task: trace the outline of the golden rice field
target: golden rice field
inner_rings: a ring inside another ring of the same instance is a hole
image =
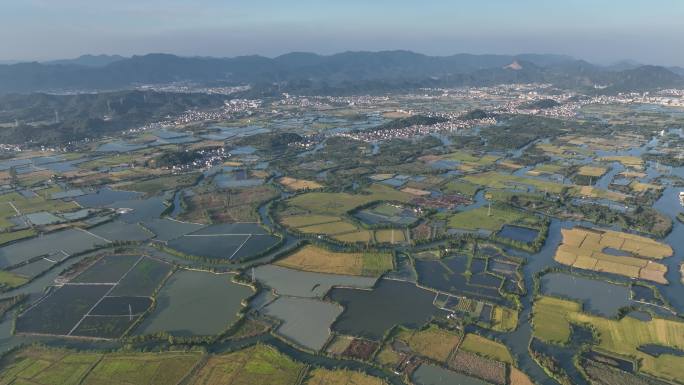
[[[631,190],[637,193],[641,193],[651,191],[659,191],[664,189],[664,187],[659,185],[647,183],[637,182],[639,181],[634,181],[628,186],[632,189]]]
[[[572,194],[578,196],[590,198],[601,199],[605,199],[620,202],[624,201],[628,196],[625,194],[609,190],[602,189],[591,186],[574,186],[568,191]]]
[[[603,167],[593,166],[583,166],[579,168],[578,173],[579,175],[591,177],[600,177],[604,175],[607,171],[607,168]]]
[[[505,332],[509,332],[513,331],[517,328],[518,320],[518,311],[508,308],[500,306],[495,306],[493,310],[492,319],[492,329],[496,331]]]
[[[291,191],[311,190],[318,189],[322,188],[324,186],[319,183],[315,181],[312,181],[287,177],[283,177],[276,180],[287,189]]]
[[[347,370],[330,370],[318,368],[310,371],[304,384],[309,385],[383,385],[387,383],[384,380],[359,372]]]
[[[392,255],[388,253],[352,253],[334,252],[312,245],[308,245],[301,248],[284,258],[276,262],[276,264],[285,267],[304,271],[333,274],[365,276],[378,276],[394,267],[394,263]]]
[[[509,376],[509,384],[512,385],[535,385],[526,374],[518,369],[511,366]]]
[[[106,385],[144,384],[159,385],[177,383],[184,378],[201,359],[202,353],[176,353],[172,352],[158,353],[84,353],[61,349],[49,349],[37,347],[29,347],[4,357],[0,372],[0,385],[19,384],[48,385],[69,385],[73,384]]]
[[[406,234],[404,230],[394,229],[383,229],[381,230],[375,230],[375,238],[376,242],[381,243],[390,243],[392,244],[406,242]]]
[[[639,278],[665,284],[667,283],[665,276],[667,266],[654,261],[669,257],[674,253],[670,246],[642,236],[606,230],[589,229],[577,227],[572,229],[561,229],[563,240],[556,252],[554,259],[562,264],[582,269],[616,274],[634,278]],[[629,256],[622,256],[612,255],[605,252],[607,248],[630,254]]]
[[[599,158],[599,161],[606,162],[618,162],[626,167],[630,167],[639,170],[643,169],[644,163],[642,158],[634,156],[606,156]]]

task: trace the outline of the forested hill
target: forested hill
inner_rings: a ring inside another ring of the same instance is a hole
[[[371,93],[430,86],[474,86],[520,82],[546,82],[569,88],[591,88],[595,85],[607,86],[609,92],[648,90],[682,85],[683,78],[669,69],[655,66],[642,66],[619,68],[601,67],[565,56],[553,55],[481,55],[461,54],[449,56],[428,56],[407,51],[383,51],[379,52],[348,52],[326,56],[308,53],[292,53],[273,58],[250,56],[229,58],[185,57],[163,54],[152,54],[128,58],[116,57],[88,57],[44,63],[23,63],[0,66],[0,93],[27,93],[41,91],[69,90],[88,91],[121,89],[143,84],[163,84],[186,81],[209,85],[228,84],[251,84],[259,92],[269,92],[275,83],[278,91],[307,94]]]

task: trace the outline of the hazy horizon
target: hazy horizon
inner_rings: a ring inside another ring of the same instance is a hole
[[[202,0],[197,1],[167,0],[105,2],[101,0],[6,0],[0,8],[0,34],[13,37],[4,41],[0,61],[44,61],[73,58],[86,54],[115,54],[127,56],[161,52],[185,56],[230,57],[255,54],[270,57],[290,52],[312,52],[326,55],[347,51],[378,51],[402,49],[434,56],[448,56],[456,53],[493,54],[546,53],[567,55],[599,64],[608,64],[626,60],[647,64],[684,66],[684,52],[679,36],[684,35],[684,2],[673,0],[635,1],[601,1],[577,0],[570,3],[551,3],[540,0],[492,0],[459,4],[435,0],[425,0],[419,6],[407,0],[377,0],[370,4],[357,0],[341,2],[305,0],[292,4],[269,0],[246,4],[234,1]]]

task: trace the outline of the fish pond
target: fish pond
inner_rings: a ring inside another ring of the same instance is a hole
[[[419,328],[423,325],[435,314],[439,311],[433,304],[435,293],[418,287],[412,283],[385,279],[381,279],[372,290],[366,290],[343,288],[333,288],[328,296],[332,301],[340,303],[345,310],[332,327],[338,333],[380,340],[387,330],[398,324],[413,328]]]
[[[322,297],[333,287],[364,288],[368,289],[373,287],[377,280],[376,278],[366,277],[316,273],[300,271],[279,266],[273,265],[263,265],[253,269],[253,274],[256,279],[274,290],[277,294],[300,297]]]
[[[179,270],[168,279],[157,295],[155,308],[135,331],[136,335],[152,334],[162,332],[166,332],[172,335],[186,337],[215,335],[224,331],[238,319],[243,301],[254,293],[250,287],[232,282],[230,274],[215,274],[207,272],[184,270]]]
[[[279,297],[261,310],[264,314],[282,321],[277,329],[277,333],[306,348],[317,351],[321,349],[330,337],[330,326],[343,310],[339,305],[314,299],[291,297]]]
[[[488,385],[488,383],[482,380],[464,375],[438,366],[427,364],[421,364],[411,377],[412,381],[418,385]]]
[[[591,313],[607,317],[613,317],[617,315],[620,308],[625,307],[630,305],[630,288],[627,286],[614,284],[604,281],[573,275],[561,273],[550,273],[544,275],[541,279],[541,290],[544,295],[548,295],[577,300],[582,302],[585,310]]]

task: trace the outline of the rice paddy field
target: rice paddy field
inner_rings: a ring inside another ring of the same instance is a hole
[[[427,329],[417,330],[402,328],[395,337],[395,339],[404,342],[412,351],[421,356],[429,358],[435,361],[444,363],[461,342],[462,336],[457,333],[442,329],[431,324]]]
[[[294,385],[303,379],[307,371],[305,365],[298,363],[269,346],[257,344],[231,353],[215,355],[208,355],[198,352],[114,353],[90,353],[67,350],[36,347],[24,348],[3,358],[0,373],[0,385],[18,384],[61,385],[81,384],[94,385],[120,385],[139,384],[162,385],[182,383],[212,385]],[[356,382],[342,382],[346,377],[355,380],[371,381],[371,378],[360,374],[341,373],[315,370],[311,372],[311,379],[337,380],[334,384],[356,384]],[[359,384],[376,385],[384,382],[360,382]]]
[[[307,385],[383,385],[387,384],[384,380],[361,373],[353,371],[343,370],[314,369],[308,373],[307,378],[304,383]]]
[[[511,364],[515,363],[507,347],[503,344],[469,332],[465,337],[460,346],[460,349],[483,356],[484,357]]]
[[[193,185],[197,180],[200,174],[198,173],[187,173],[189,174],[171,175],[164,176],[128,183],[124,183],[117,186],[119,188],[124,190],[156,195],[164,191],[174,190]]]
[[[490,171],[485,173],[467,175],[462,178],[466,181],[478,185],[498,189],[517,188],[521,188],[525,189],[532,188],[538,191],[546,191],[550,193],[560,194],[568,187],[562,184],[534,178],[522,177]]]
[[[394,260],[392,255],[388,253],[352,253],[334,252],[312,245],[307,245],[297,250],[292,254],[276,262],[278,266],[305,271],[321,273],[376,277],[394,268]]]
[[[448,227],[453,228],[472,230],[486,230],[494,232],[501,230],[503,226],[508,225],[516,224],[535,227],[540,226],[540,219],[533,215],[510,207],[496,205],[492,205],[491,210],[487,207],[481,207],[457,213],[448,217]]]
[[[604,175],[608,170],[607,168],[598,166],[581,166],[578,171],[578,174],[584,176],[598,178]]]
[[[563,240],[556,252],[554,259],[560,263],[582,269],[616,274],[634,278],[639,278],[665,284],[668,282],[665,276],[667,268],[664,264],[656,262],[672,255],[673,251],[670,246],[642,236],[606,230],[601,230],[576,227],[572,229],[561,229]]]
[[[365,194],[334,193],[320,192],[314,192],[302,194],[288,200],[287,204],[293,206],[309,211],[311,214],[322,215],[341,215],[346,213],[359,206],[376,201],[394,201],[405,202],[411,199],[409,195],[396,190],[390,187],[377,184],[373,184],[367,189]]]
[[[476,91],[435,89],[377,95],[305,98],[295,95],[217,104],[228,114],[224,120],[163,124],[166,129],[133,130],[77,143],[78,153],[35,150],[29,141],[18,151],[5,148],[0,170],[0,352],[0,385],[94,384],[259,385],[550,385],[554,383],[604,385],[684,385],[684,299],[678,270],[682,269],[682,207],[679,203],[684,109],[632,103],[578,107],[591,97],[575,90],[576,99],[554,85],[479,86]],[[516,114],[539,101],[546,111]],[[442,117],[449,123],[421,124]],[[578,116],[564,113],[577,108]]]
[[[287,189],[291,191],[312,190],[319,189],[324,186],[319,183],[314,181],[299,179],[288,177],[283,177],[277,180],[282,185]]]
[[[644,373],[671,380],[677,380],[683,378],[684,356],[668,354],[662,354],[656,357],[642,352],[639,347],[652,344],[682,350],[684,349],[684,322],[654,317],[650,320],[645,321],[630,317],[624,317],[618,320],[591,315],[583,312],[580,303],[550,297],[540,297],[535,300],[533,313],[534,335],[542,340],[555,343],[564,343],[568,341],[571,332],[570,325],[591,325],[599,337],[598,349],[624,357],[633,357],[640,361],[639,370]]]
[[[631,156],[606,156],[598,158],[600,162],[620,162],[623,166],[631,168],[637,170],[642,170],[644,165],[644,161],[641,157]]]
[[[214,355],[209,357],[204,365],[193,375],[188,383],[194,385],[292,385],[297,384],[307,371],[304,365],[296,362],[267,345],[257,345],[232,353],[221,355]]]

